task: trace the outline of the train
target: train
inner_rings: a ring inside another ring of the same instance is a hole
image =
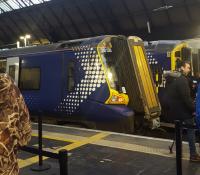
[[[162,97],[165,92],[165,88],[166,82],[164,74],[169,71],[176,71],[180,60],[186,61],[190,61],[191,63],[191,76],[190,74],[191,94],[193,96],[195,96],[195,89],[197,89],[193,87],[197,86],[197,78],[196,78],[200,72],[200,53],[199,40],[193,39],[189,39],[191,40],[164,40],[145,42],[145,47],[147,54],[147,58],[153,74],[153,78],[156,85],[156,89],[162,106]],[[168,123],[167,117],[163,113],[162,117],[163,121],[167,121]]]
[[[147,53],[147,57],[153,74],[154,82],[156,83],[156,87],[158,94],[159,92],[160,94],[165,87],[165,79],[163,75],[165,71],[175,71],[177,67],[177,62],[180,60],[186,60],[191,61],[191,49],[186,42],[184,42],[177,40],[162,40],[158,41],[151,41],[147,43],[146,42],[145,48]]]
[[[41,111],[46,115],[64,119],[77,119],[91,121],[97,123],[107,123],[111,124],[117,122],[121,123],[124,121],[128,121],[126,128],[129,132],[133,132],[135,123],[135,117],[138,113],[141,118],[145,118],[152,123],[155,128],[159,123],[159,116],[161,110],[150,69],[147,63],[146,55],[142,41],[136,37],[129,37],[113,35],[105,35],[96,37],[66,41],[56,43],[47,45],[5,50],[0,50],[0,68],[1,72],[7,72],[13,79],[20,89],[31,114]]]

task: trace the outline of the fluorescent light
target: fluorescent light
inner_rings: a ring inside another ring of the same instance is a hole
[[[25,37],[26,39],[30,39],[31,37],[31,35],[30,34],[26,34]]]
[[[156,11],[162,11],[167,10],[173,7],[174,6],[168,5],[164,5],[166,6],[162,6],[158,8],[153,9],[154,13]]]

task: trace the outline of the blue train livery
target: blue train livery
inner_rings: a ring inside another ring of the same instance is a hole
[[[164,72],[169,71],[175,71],[179,60],[191,60],[191,49],[186,42],[181,41],[177,40],[162,40],[158,41],[152,41],[145,44],[146,52],[147,52],[147,56],[153,75],[154,81],[156,84],[157,91],[160,95],[162,92],[165,87],[165,83]]]
[[[32,114],[36,112],[41,111],[47,115],[51,115],[58,118],[80,119],[97,122],[112,122],[128,120],[131,128],[134,124],[136,114],[142,122],[144,118],[151,122],[159,117],[160,113],[160,104],[155,89],[150,69],[147,61],[143,43],[138,37],[110,36],[106,35],[98,37],[74,40],[47,45],[5,50],[0,50],[0,67],[1,71],[7,72],[14,80],[21,90],[29,109]]]
[[[1,65],[6,65],[6,70],[12,77],[22,92],[29,109],[33,113],[40,110],[47,114],[48,114],[65,117],[80,116],[87,120],[96,121],[115,121],[124,118],[132,117],[134,115],[133,110],[127,107],[127,105],[129,100],[127,94],[125,94],[125,87],[119,86],[123,84],[117,75],[111,56],[108,60],[105,55],[113,50],[109,41],[115,36],[102,36],[98,37],[64,42],[43,46],[6,50],[0,52]]]

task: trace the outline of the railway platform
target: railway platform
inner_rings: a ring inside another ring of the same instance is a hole
[[[68,150],[68,175],[88,175],[92,174],[99,175],[105,174],[106,175],[158,175],[162,174],[167,175],[176,175],[176,165],[175,152],[170,155],[168,147],[172,142],[172,140],[163,139],[116,133],[103,131],[91,130],[81,128],[43,124],[43,149],[55,153],[62,149]],[[59,175],[59,165],[57,160],[45,157],[43,163],[51,165],[51,169],[41,172],[36,172],[29,170],[32,166],[38,163],[38,156],[20,150],[19,157],[20,175]],[[196,175],[200,174],[200,163],[192,163],[189,161],[188,146],[184,141],[183,146],[183,175]],[[32,139],[28,146],[38,147],[37,132],[37,124],[33,124],[33,128]]]

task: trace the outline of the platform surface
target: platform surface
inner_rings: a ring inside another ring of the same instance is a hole
[[[89,130],[80,128],[59,126],[43,124],[43,145],[44,149],[53,152],[57,152],[61,149],[66,149],[69,151],[68,156],[69,159],[68,168],[69,175],[131,175],[158,175],[162,174],[167,175],[176,175],[176,165],[175,152],[170,155],[168,147],[172,142],[172,140],[161,139],[116,133],[101,131]],[[52,168],[43,172],[34,172],[30,170],[31,166],[38,163],[38,156],[23,151],[19,151],[19,157],[20,175],[59,175],[59,165],[57,160],[44,157],[44,164],[49,164]],[[183,175],[200,175],[200,163],[193,163],[189,162],[188,146],[187,143],[183,143]],[[32,139],[28,146],[38,147],[37,132],[37,125],[33,124]]]

